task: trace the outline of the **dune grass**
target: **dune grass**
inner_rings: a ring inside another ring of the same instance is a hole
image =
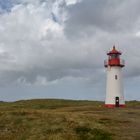
[[[32,100],[12,102],[13,103],[0,102],[0,140],[119,140],[117,139],[124,140],[140,140],[140,118],[139,120],[140,112],[140,102],[135,101],[127,102],[127,108],[120,108],[110,109],[103,107],[104,102],[86,101],[57,100],[52,99],[44,100],[46,99],[38,100]]]

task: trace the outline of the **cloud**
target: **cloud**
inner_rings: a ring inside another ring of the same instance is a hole
[[[103,88],[99,89],[99,85],[103,87],[103,83],[105,83],[105,69],[103,65],[103,62],[107,57],[105,52],[115,44],[118,48],[124,52],[123,55],[126,61],[126,66],[124,74],[126,78],[139,77],[140,73],[140,67],[138,64],[140,59],[139,38],[140,25],[139,6],[140,2],[137,0],[132,1],[130,0],[125,1],[97,0],[35,0],[14,0],[5,2],[2,0],[0,3],[0,58],[0,86],[7,86],[21,85],[34,86],[40,85],[47,86],[56,86],[61,85],[65,86],[65,82],[77,83],[78,87],[82,89],[84,84],[85,89],[90,88],[96,91],[103,93]]]
[[[94,0],[83,0],[82,2],[78,3],[67,8],[67,12],[69,13],[68,20],[65,21],[65,34],[69,40],[79,40],[83,42],[91,42],[89,43],[92,47],[93,51],[97,51],[98,54],[100,52],[98,51],[103,51],[107,50],[114,44],[116,44],[124,53],[124,57],[126,60],[126,67],[125,73],[126,77],[131,77],[140,75],[139,74],[140,68],[137,64],[140,58],[139,50],[139,44],[140,44],[138,35],[140,26],[139,27],[140,17],[139,15],[140,9],[138,8],[139,2],[138,0],[130,1],[129,2],[118,0],[119,1],[114,1],[106,0],[108,1],[100,0],[102,1]],[[104,59],[105,56],[102,53],[101,59]],[[98,56],[95,58],[98,60]]]
[[[5,13],[1,15],[0,28],[0,32],[2,35],[0,39],[0,51],[1,56],[0,65],[1,67],[0,71],[2,74],[1,79],[6,79],[0,82],[2,85],[7,84],[19,82],[34,84],[39,77],[45,77],[46,81],[51,81],[63,78],[68,76],[77,77],[85,77],[91,74],[87,72],[95,68],[94,72],[100,67],[99,64],[94,64],[94,62],[90,62],[89,59],[95,58],[94,53],[90,45],[77,42],[72,42],[67,39],[64,34],[64,28],[63,28],[66,14],[64,10],[65,6],[67,6],[64,1],[56,1],[49,3],[50,7],[48,9],[48,2],[37,3],[31,2],[25,4],[21,3],[13,6],[10,13]],[[52,12],[57,19],[57,22],[52,16]],[[89,53],[94,55],[90,57]]]
[[[134,24],[136,24],[139,17],[138,13],[140,12],[139,7],[138,9],[139,2],[138,0],[134,0],[133,2],[129,0],[129,2],[118,0],[119,1],[115,1],[105,0],[107,1],[102,0],[98,1],[99,0],[84,0],[80,3],[78,3],[75,5],[68,7],[69,16],[69,20],[66,21],[66,32],[68,35],[79,34],[95,34],[95,36],[99,29],[100,30],[111,33],[116,32],[114,33],[121,32],[125,32],[133,30],[138,26],[134,27]]]

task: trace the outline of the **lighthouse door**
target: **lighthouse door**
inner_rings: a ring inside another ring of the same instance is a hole
[[[115,100],[115,106],[118,107],[119,107],[119,97],[116,97]]]

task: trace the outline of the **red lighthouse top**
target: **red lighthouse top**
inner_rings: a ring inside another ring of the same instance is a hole
[[[113,46],[113,49],[107,53],[108,57],[108,60],[105,60],[104,66],[106,67],[111,66],[115,66],[124,67],[124,60],[120,59],[120,55],[123,54],[114,47],[116,46]]]
[[[113,49],[107,53],[107,55],[116,54],[117,54],[121,55],[122,53],[120,51],[116,50],[115,46],[113,46]]]

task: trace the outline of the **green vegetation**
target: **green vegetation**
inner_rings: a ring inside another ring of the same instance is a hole
[[[127,102],[127,108],[115,108],[113,109],[105,108],[103,102],[87,101],[82,101],[60,100],[55,100],[51,99],[49,100],[41,99],[39,100],[35,100],[19,101],[10,103],[4,102],[0,102],[0,140],[119,140],[117,139],[124,140],[140,140],[140,102],[136,101]]]
[[[94,128],[95,129],[90,129],[92,128],[81,126],[83,127],[79,126],[81,127],[78,127],[75,129],[77,134],[79,135],[79,140],[111,140],[112,138],[111,139],[110,134],[100,129]]]

